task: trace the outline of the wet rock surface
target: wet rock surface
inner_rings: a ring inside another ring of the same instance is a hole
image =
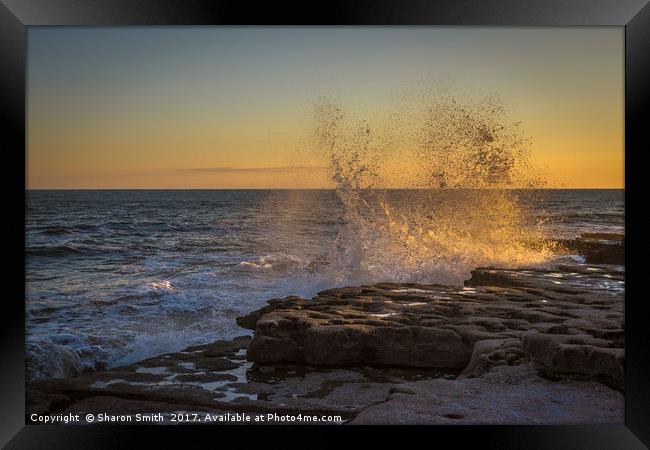
[[[396,383],[441,377],[454,378],[453,372],[429,370],[413,371],[397,368],[377,369],[370,367],[341,367],[324,369],[310,366],[280,365],[272,366],[256,366],[244,360],[244,352],[251,338],[246,335],[230,341],[220,341],[207,345],[191,347],[181,352],[166,354],[114,369],[86,374],[74,378],[41,380],[31,383],[27,390],[27,415],[80,414],[82,418],[87,414],[106,414],[111,415],[169,413],[247,413],[260,414],[336,416],[336,420],[326,423],[342,423],[350,420],[369,405],[383,402],[390,396]]]
[[[292,297],[270,300],[265,307],[238,319],[240,326],[254,330],[254,336],[191,347],[183,351],[157,356],[131,365],[85,374],[75,378],[42,380],[31,383],[27,390],[27,412],[42,414],[72,413],[237,412],[339,416],[335,423],[623,423],[624,314],[624,270],[617,265],[570,264],[553,270],[480,268],[461,286],[386,283],[326,290],[311,299]]]
[[[453,369],[471,373],[504,364],[511,365],[528,359],[546,375],[571,375],[604,382],[614,389],[623,390],[624,343],[623,272],[615,266],[560,266],[557,270],[510,270],[486,268],[474,270],[464,287],[433,285],[383,283],[352,288],[333,289],[321,292],[311,300],[292,297],[270,301],[267,307],[240,320],[240,324],[255,329],[255,334],[247,353],[247,359],[261,364],[300,363],[319,365],[391,365]]]

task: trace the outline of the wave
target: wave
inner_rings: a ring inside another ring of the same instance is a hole
[[[234,334],[236,327],[234,317],[239,314],[239,310],[228,311],[222,303],[214,302],[214,296],[207,292],[203,293],[195,287],[185,292],[168,279],[148,282],[137,293],[106,299],[97,296],[86,301],[72,304],[63,298],[58,302],[36,298],[28,300],[28,326],[26,336],[27,377],[31,380],[55,377],[72,377],[89,370],[98,370],[124,364],[161,353],[180,350],[190,345],[208,342],[226,334]],[[43,328],[34,324],[47,323]]]
[[[89,370],[96,370],[106,367],[106,361],[112,357],[113,352],[105,341],[101,343],[92,344],[92,340],[78,333],[64,334],[60,333],[27,341],[26,348],[26,359],[27,379],[32,380],[50,377],[73,377]]]
[[[620,222],[624,222],[624,212],[616,213],[601,213],[591,212],[587,211],[578,213],[570,213],[559,211],[557,212],[549,212],[546,214],[559,216],[560,220],[567,222],[573,222],[577,219],[605,219],[610,222],[613,219]]]
[[[36,256],[56,256],[69,255],[86,254],[95,252],[97,250],[92,250],[88,248],[69,245],[36,245],[27,247],[25,251],[27,255]]]
[[[625,235],[621,233],[608,233],[602,232],[598,233],[593,232],[589,233],[585,233],[581,234],[580,238],[586,240],[609,241],[616,242],[620,242],[624,241]]]
[[[72,230],[70,227],[58,226],[48,226],[41,229],[40,232],[46,235],[51,235],[53,236],[66,234],[72,232]]]
[[[117,246],[99,245],[73,243],[71,244],[34,245],[28,245],[25,249],[26,255],[31,256],[53,257],[62,256],[68,256],[83,255],[87,256],[102,255],[109,253],[125,253],[125,249]]]
[[[250,269],[257,271],[285,271],[298,268],[306,268],[307,264],[299,257],[293,255],[281,254],[267,254],[248,261],[243,261],[239,263],[239,267]]]
[[[503,188],[520,187],[540,187],[545,184],[530,159],[530,141],[523,133],[519,124],[508,116],[505,107],[493,98],[475,101],[440,96],[408,110],[408,114],[392,121],[397,129],[373,128],[368,120],[349,118],[341,106],[329,101],[320,101],[315,108],[315,148],[329,160],[330,176],[344,210],[344,223],[328,256],[330,274],[338,284],[348,280],[461,282],[474,267],[489,265],[516,266],[546,263],[552,256],[542,222],[513,192]],[[406,173],[416,188],[425,189],[416,196],[398,198],[386,189],[395,179],[406,178]],[[531,240],[539,245],[530,247]]]
[[[60,235],[77,232],[78,231],[89,231],[98,229],[101,226],[96,224],[82,223],[77,224],[63,225],[47,225],[36,229],[41,233],[47,235]]]

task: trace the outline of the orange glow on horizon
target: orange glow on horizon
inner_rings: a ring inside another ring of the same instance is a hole
[[[433,73],[453,80],[458,90],[497,92],[532,141],[534,160],[543,169],[548,188],[624,188],[624,149],[623,28],[511,29],[408,27],[365,29],[296,29],[238,28],[196,31],[202,38],[194,38],[186,28],[166,30],[95,29],[81,30],[33,29],[29,31],[28,69],[27,189],[114,188],[332,188],[325,158],[312,152],[309,139],[314,99],[323,92],[332,93],[357,116],[374,118],[395,107],[394,93],[422,84],[421,74]],[[409,163],[395,159],[389,187],[412,187],[408,179]],[[169,50],[160,47],[160,33],[175,33]],[[341,35],[348,46],[336,41]]]

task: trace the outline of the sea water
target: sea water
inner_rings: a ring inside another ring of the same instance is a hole
[[[624,190],[532,190],[508,191],[507,196],[531,225],[516,223],[528,231],[513,231],[513,222],[494,225],[494,218],[470,211],[485,194],[492,205],[496,194],[469,190],[397,190],[356,192],[362,197],[352,204],[348,194],[333,190],[31,190],[27,192],[26,255],[26,306],[27,371],[30,378],[73,375],[84,369],[115,366],[193,345],[247,333],[236,325],[235,317],[263,306],[267,299],[295,294],[308,297],[325,288],[378,281],[410,281],[459,284],[479,265],[528,266],[556,264],[568,257],[539,249],[528,250],[527,238],[577,238],[587,233],[624,234]]]

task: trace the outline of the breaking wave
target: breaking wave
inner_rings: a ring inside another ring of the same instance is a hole
[[[543,263],[550,258],[542,221],[530,213],[513,188],[541,187],[543,183],[530,159],[530,141],[523,133],[519,123],[510,120],[504,106],[492,97],[476,101],[462,101],[451,96],[441,96],[410,109],[405,116],[392,115],[389,126],[373,127],[369,121],[351,118],[338,104],[325,100],[318,101],[315,108],[316,149],[329,160],[330,176],[344,209],[344,224],[335,240],[328,269],[336,282],[367,280],[460,282],[476,266],[496,265],[509,267]],[[400,190],[388,189],[396,185],[411,189]]]

